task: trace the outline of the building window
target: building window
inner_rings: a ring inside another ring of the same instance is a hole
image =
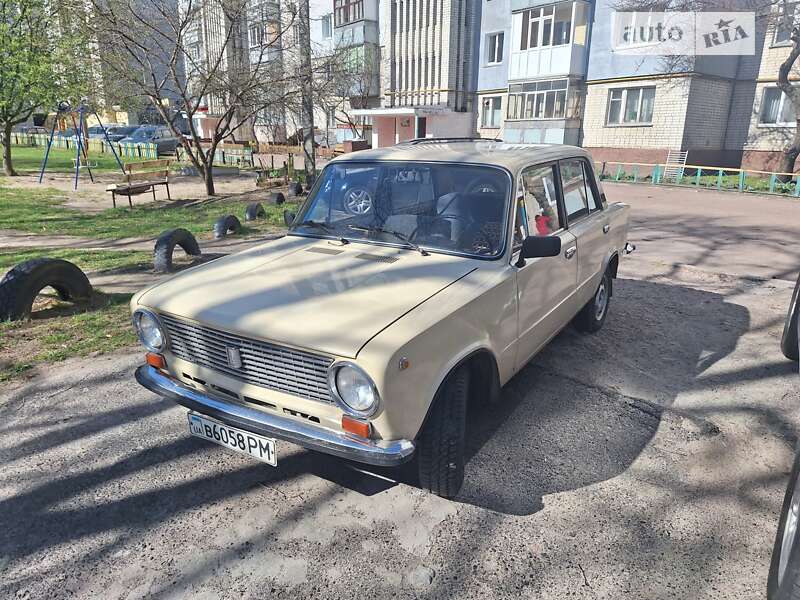
[[[492,97],[484,98],[482,102],[481,123],[481,127],[488,128],[500,128],[502,98],[498,96],[496,97]]]
[[[264,42],[264,28],[263,24],[259,23],[257,24],[249,25],[248,32],[249,47],[254,48],[261,47]]]
[[[796,122],[794,110],[791,102],[783,92],[778,87],[768,87],[763,90],[761,109],[759,122],[762,124],[788,126],[795,126]]]
[[[797,23],[797,4],[793,3],[787,3],[781,5],[775,24],[774,39],[773,44],[784,44],[789,43],[792,29]]]
[[[323,16],[321,20],[322,26],[322,36],[324,39],[328,39],[332,37],[332,14],[328,14]]]
[[[613,89],[609,91],[609,98],[607,120],[607,125],[625,125],[630,124],[639,125],[652,123],[655,94],[655,87],[639,87],[635,88]]]
[[[571,39],[572,17],[572,3],[562,3],[554,7],[550,6],[526,10],[521,13],[521,25],[520,50],[525,50],[552,46],[569,44]]]
[[[334,0],[334,14],[335,26],[340,26],[363,19],[363,0]]]
[[[507,119],[525,120],[542,119],[562,119],[567,117],[567,88],[568,80],[560,79],[513,85],[509,87],[509,93]]]
[[[502,63],[503,59],[504,33],[502,32],[487,35],[486,50],[487,64],[497,64]]]

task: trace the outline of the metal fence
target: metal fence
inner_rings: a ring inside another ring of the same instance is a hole
[[[602,180],[665,185],[689,186],[697,188],[773,194],[800,197],[800,173],[784,173],[721,167],[692,165],[685,165],[673,174],[666,175],[664,164],[602,162],[595,165]]]
[[[253,152],[252,148],[240,146],[234,147],[227,147],[224,146],[216,148],[213,161],[213,164],[218,165],[245,166],[250,167],[254,166]],[[185,149],[179,146],[176,150],[176,154],[179,161],[187,161]]]
[[[128,143],[112,142],[114,149],[121,158],[158,159],[157,146],[151,143]],[[11,141],[13,145],[33,147],[46,147],[49,139],[49,134],[29,134],[12,132]],[[88,154],[113,154],[110,145],[103,139],[90,138],[85,141]],[[54,135],[53,140],[53,147],[63,149],[74,150],[78,143],[77,136]]]

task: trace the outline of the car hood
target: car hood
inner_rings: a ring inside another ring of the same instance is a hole
[[[384,328],[475,268],[475,260],[434,253],[424,256],[413,250],[356,243],[341,246],[334,241],[288,236],[279,240],[190,269],[143,292],[137,299],[139,304],[169,314],[194,320],[206,325],[242,335],[355,359],[359,349]]]

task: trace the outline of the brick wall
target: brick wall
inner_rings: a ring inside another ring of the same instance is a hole
[[[584,115],[584,130],[583,145],[588,148],[606,147],[611,148],[679,148],[683,140],[684,128],[690,84],[690,78],[655,78],[620,82],[588,83]],[[609,126],[605,123],[610,89],[616,88],[649,86],[656,86],[652,125],[642,126]]]
[[[733,80],[697,76],[691,78],[689,97],[686,113],[682,147],[686,149],[720,149],[724,147],[726,134],[729,127],[748,128],[746,123],[729,123],[728,115],[733,89]]]

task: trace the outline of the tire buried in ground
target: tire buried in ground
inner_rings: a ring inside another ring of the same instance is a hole
[[[271,202],[277,205],[280,205],[284,203],[286,199],[285,195],[281,192],[271,192],[270,198],[270,202]]]
[[[41,290],[47,287],[54,288],[62,300],[67,300],[77,303],[88,303],[92,294],[92,287],[88,279],[81,269],[72,263],[61,259],[37,258],[18,264],[7,273],[0,282],[0,320],[21,320],[30,316],[34,300]]]
[[[176,228],[162,233],[156,241],[154,248],[154,270],[159,273],[171,272],[173,269],[173,254],[176,245],[181,247],[187,255],[196,256],[201,256],[201,251],[199,245],[195,237],[188,230],[181,228]]]
[[[256,220],[260,218],[262,219],[266,218],[266,213],[264,208],[262,204],[258,202],[250,203],[246,208],[245,213],[245,221],[252,221]]]
[[[241,232],[242,227],[240,222],[236,216],[232,215],[227,215],[219,218],[214,224],[213,233],[215,239],[219,239],[229,234],[237,234]]]
[[[288,191],[288,197],[295,197],[299,196],[303,194],[303,188],[302,184],[296,181],[289,182]]]

